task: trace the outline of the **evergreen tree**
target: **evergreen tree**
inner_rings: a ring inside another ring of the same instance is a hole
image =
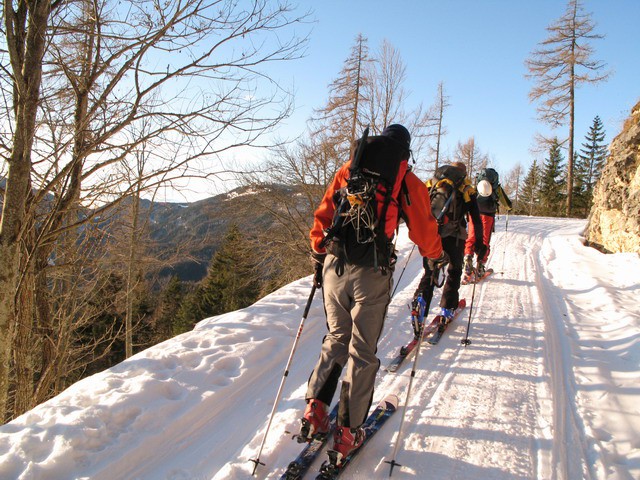
[[[590,206],[590,200],[588,196],[587,179],[587,172],[584,165],[579,159],[577,152],[574,159],[575,170],[574,173],[573,198],[573,211],[576,216],[581,217],[586,217]]]
[[[185,296],[185,290],[182,283],[178,277],[174,275],[170,279],[166,286],[161,292],[158,304],[155,324],[155,328],[158,341],[162,341],[171,337],[174,332],[173,326],[177,319],[179,310]]]
[[[254,260],[255,256],[253,246],[240,231],[237,226],[233,225],[228,232],[220,249],[213,257],[210,266],[208,275],[203,284],[204,295],[203,299],[208,309],[208,314],[219,314],[243,308],[252,304],[257,299],[260,292],[260,274],[257,268],[258,262]]]
[[[577,170],[581,185],[579,190],[580,198],[580,205],[581,209],[579,213],[586,217],[591,207],[594,187],[606,162],[607,152],[608,147],[604,141],[605,137],[605,132],[599,116],[596,116],[583,144],[576,162]]]
[[[178,309],[175,317],[172,322],[172,334],[177,335],[192,330],[196,323],[208,316],[202,300],[203,296],[203,289],[199,286],[188,289],[183,300]]]
[[[236,225],[232,225],[226,235],[219,249],[214,255],[210,263],[207,276],[194,290],[187,294],[177,314],[173,329],[175,334],[190,330],[198,322],[205,318],[235,310],[249,306],[259,298],[261,291],[261,273],[258,267],[259,263],[253,245],[239,229]]]
[[[520,213],[530,215],[539,215],[540,190],[540,183],[541,173],[536,159],[534,160],[523,182],[519,200],[517,213]]]
[[[540,195],[541,215],[552,216],[562,216],[563,212],[563,203],[565,199],[565,169],[564,160],[558,139],[554,138],[549,150],[549,155],[544,164],[542,170],[540,188]]]

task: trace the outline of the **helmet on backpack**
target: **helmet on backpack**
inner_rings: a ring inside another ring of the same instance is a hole
[[[500,183],[499,180],[499,174],[495,169],[491,168],[487,168],[480,170],[476,177],[476,181],[478,186],[482,180],[486,180],[490,185],[493,191],[497,190]]]
[[[477,188],[478,194],[482,197],[488,197],[492,194],[493,190],[491,184],[488,180],[484,179],[480,181],[479,181],[476,188]]]

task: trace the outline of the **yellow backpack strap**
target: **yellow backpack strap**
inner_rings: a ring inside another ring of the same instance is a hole
[[[434,179],[429,179],[426,183],[425,181],[426,186],[430,189],[434,186],[436,189],[441,188],[444,184],[448,184],[450,187],[455,188],[454,182],[447,178],[442,178],[444,179],[437,180],[435,184],[436,185],[432,184]]]
[[[466,203],[470,202],[471,198],[471,195],[475,194],[476,190],[469,179],[465,178],[463,182],[460,186],[459,189],[463,195],[463,198],[465,202]]]

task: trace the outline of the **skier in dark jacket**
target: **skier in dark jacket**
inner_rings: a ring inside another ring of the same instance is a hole
[[[507,211],[512,210],[512,203],[500,185],[498,173],[493,168],[486,168],[479,172],[477,176],[478,206],[481,218],[482,228],[478,229],[472,224],[469,225],[469,234],[467,238],[465,248],[464,271],[465,280],[470,280],[474,274],[480,279],[486,272],[486,265],[490,252],[490,242],[493,231],[495,231],[495,217],[501,205]],[[483,242],[486,246],[486,252],[482,255],[477,255],[475,271],[473,265],[473,247],[477,237],[482,237]],[[483,232],[480,236],[477,232]]]
[[[461,162],[455,162],[451,166],[460,170],[465,177],[462,183],[455,192],[457,196],[455,200],[456,208],[450,209],[452,214],[447,214],[446,222],[439,226],[439,233],[442,239],[442,245],[449,258],[449,263],[447,271],[447,278],[443,288],[440,304],[442,320],[446,323],[450,322],[459,303],[459,291],[463,269],[463,262],[465,246],[467,239],[467,216],[471,219],[470,225],[473,225],[476,229],[481,230],[482,226],[477,200],[477,193],[471,182],[466,176],[466,165]],[[424,297],[431,280],[433,265],[425,258],[423,262],[425,271],[418,287],[414,295],[414,300],[420,293]],[[478,237],[472,245],[478,255],[483,256],[486,249],[482,237]],[[427,187],[431,189],[434,178],[427,182]]]

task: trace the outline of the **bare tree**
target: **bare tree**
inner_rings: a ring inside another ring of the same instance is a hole
[[[309,233],[313,220],[313,212],[344,159],[339,153],[336,143],[323,141],[325,137],[316,135],[289,145],[284,145],[273,151],[272,156],[263,163],[262,173],[244,174],[239,182],[261,194],[251,196],[246,206],[254,212],[261,212],[272,221],[261,232],[256,232],[260,250],[269,253],[264,255],[261,267],[268,278],[272,278],[274,287],[285,284],[309,273],[309,264],[306,260],[309,250]]]
[[[268,63],[298,58],[306,41],[289,32],[304,19],[286,2],[253,1],[249,6],[233,2],[188,0],[160,3],[149,0],[133,0],[123,9],[115,0],[40,2],[30,0],[4,4],[5,34],[10,64],[3,66],[13,83],[1,85],[14,102],[4,115],[12,130],[0,140],[9,157],[0,239],[0,411],[5,412],[11,373],[8,367],[12,349],[8,339],[15,338],[17,325],[38,325],[12,343],[22,345],[35,334],[41,336],[44,348],[41,358],[30,360],[36,374],[21,377],[39,378],[39,385],[31,388],[49,394],[56,378],[37,374],[57,364],[54,337],[61,325],[53,313],[47,277],[53,252],[64,235],[79,237],[89,224],[143,186],[149,188],[181,181],[192,176],[210,177],[222,174],[227,169],[220,159],[225,152],[241,146],[261,146],[263,137],[290,112],[290,95],[262,68]],[[146,172],[134,182],[124,182],[121,174],[142,144],[152,153]],[[14,300],[33,292],[24,309]],[[148,122],[149,128],[137,128],[140,122]]]
[[[442,137],[448,133],[443,123],[445,110],[450,106],[449,97],[445,94],[443,81],[438,84],[438,93],[434,104],[430,108],[429,117],[432,121],[432,128],[435,132],[435,146],[431,147],[431,153],[435,156],[434,163],[434,172],[438,168],[440,161],[440,149]]]
[[[402,109],[406,101],[407,93],[402,86],[406,79],[406,68],[401,58],[399,51],[392,46],[388,41],[384,40],[372,61],[367,66],[369,72],[366,77],[370,81],[364,87],[367,92],[368,108],[364,113],[365,123],[371,126],[373,132],[380,132],[392,122],[397,123],[406,123],[406,114]]]
[[[488,161],[488,156],[482,152],[476,145],[474,137],[470,137],[465,143],[458,142],[453,156],[455,161],[461,162],[465,164],[467,168],[467,174],[469,178],[473,178],[476,172],[487,167]]]
[[[260,240],[262,249],[269,252],[265,257],[265,262],[270,261],[279,269],[279,278],[292,280],[310,272],[310,266],[304,259],[309,250],[309,233],[313,220],[313,213],[337,170],[347,159],[346,154],[353,143],[353,118],[359,127],[370,125],[372,134],[379,134],[388,123],[403,123],[412,133],[412,149],[418,149],[427,136],[429,122],[420,105],[412,109],[407,109],[408,93],[402,88],[406,78],[405,68],[398,52],[388,42],[384,42],[375,57],[369,57],[363,36],[359,36],[336,80],[331,83],[327,105],[316,111],[310,123],[311,134],[306,138],[273,150],[273,156],[265,162],[260,173],[244,176],[245,185],[260,189],[259,201],[252,208],[261,210],[274,222]],[[356,102],[356,94],[361,99]]]
[[[505,191],[512,201],[513,207],[515,209],[517,209],[522,179],[523,177],[523,166],[519,161],[506,175],[502,184]]]
[[[366,66],[371,60],[369,56],[368,41],[363,35],[359,34],[338,76],[329,86],[330,94],[325,106],[314,111],[314,115],[310,122],[312,135],[321,137],[320,141],[326,141],[332,143],[347,154],[351,155],[355,140],[359,135],[359,131],[363,129],[363,125],[360,120],[360,107],[362,103],[367,101],[365,86],[371,82],[367,75],[370,71]]]
[[[550,36],[541,43],[539,48],[534,51],[526,62],[529,73],[527,77],[535,79],[536,83],[529,93],[530,100],[541,102],[538,107],[539,119],[555,128],[565,125],[568,121],[569,128],[568,139],[567,191],[566,214],[571,215],[573,199],[574,163],[575,89],[583,83],[596,83],[604,80],[609,76],[599,72],[606,66],[600,61],[592,60],[593,50],[588,41],[604,37],[594,33],[595,26],[590,15],[584,13],[580,0],[569,0],[566,10],[562,17],[547,28]]]
[[[401,123],[410,131],[412,138],[411,144],[414,161],[418,162],[423,148],[426,142],[436,135],[434,128],[437,122],[436,114],[430,110],[424,112],[423,104],[419,103],[414,107],[408,110],[410,92],[403,87],[406,81],[406,68],[399,51],[385,39],[367,66],[368,70],[366,77],[369,82],[364,84],[368,109],[362,111],[360,125],[371,125],[371,132],[378,134],[388,125],[394,123]],[[418,168],[424,169],[424,165],[416,164]]]
[[[10,379],[10,364],[12,340],[16,326],[14,319],[19,272],[22,261],[20,243],[27,225],[27,202],[31,189],[31,152],[36,130],[36,120],[42,74],[42,61],[47,40],[46,32],[50,14],[58,8],[60,2],[26,0],[15,2],[3,2],[4,32],[9,64],[4,66],[4,71],[11,79],[13,102],[11,114],[15,122],[11,142],[2,142],[7,149],[7,176],[0,228],[0,417],[6,413]]]

